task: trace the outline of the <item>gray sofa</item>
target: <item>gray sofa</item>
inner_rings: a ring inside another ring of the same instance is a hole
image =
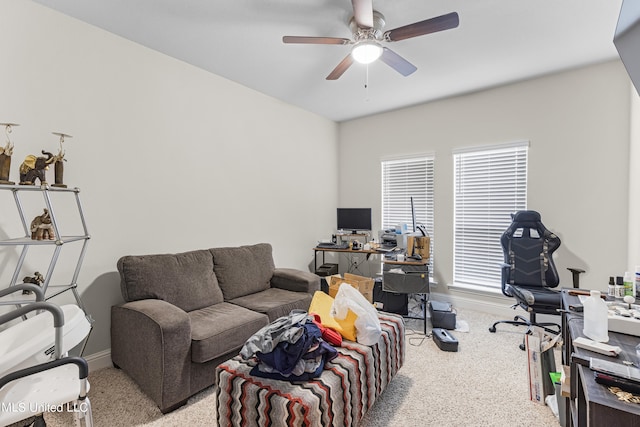
[[[118,260],[117,267],[121,277],[121,290],[125,303],[111,308],[111,355],[113,363],[129,375],[149,397],[153,399],[164,414],[184,404],[189,397],[214,383],[214,372],[217,365],[238,353],[245,341],[258,330],[277,318],[288,314],[293,309],[308,310],[313,294],[320,286],[320,278],[314,274],[294,269],[275,268],[270,244],[262,243],[257,245],[192,251],[183,253],[134,256],[125,256]]]

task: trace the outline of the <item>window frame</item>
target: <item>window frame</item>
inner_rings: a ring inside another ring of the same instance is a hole
[[[511,223],[511,214],[519,210],[527,210],[529,146],[529,140],[510,143],[453,150],[453,171],[454,175],[453,196],[453,285],[466,288],[494,292],[501,292],[501,263],[505,260],[499,238]]]
[[[413,231],[411,211],[411,197],[413,196],[414,207],[416,218],[416,224],[423,224],[430,238],[429,276],[433,279],[434,245],[434,240],[435,156],[433,152],[400,157],[390,157],[381,159],[381,225],[383,230],[394,227],[403,223],[408,224],[409,232]],[[391,166],[394,170],[395,178],[389,176]],[[392,201],[393,213],[389,212],[389,205]],[[390,185],[396,185],[392,195]],[[391,182],[392,178],[396,182]],[[424,171],[419,170],[423,167]]]

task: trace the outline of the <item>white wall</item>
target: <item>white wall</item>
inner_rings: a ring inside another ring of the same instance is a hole
[[[22,124],[11,133],[15,146],[11,178],[18,181],[18,167],[25,155],[45,149],[56,152],[59,143],[51,131],[63,131],[74,136],[66,141],[65,183],[80,188],[91,238],[78,283],[85,303],[96,322],[85,354],[109,349],[109,306],[121,302],[116,260],[123,255],[174,252],[220,246],[271,242],[277,266],[306,269],[313,256],[311,249],[317,240],[328,236],[334,227],[337,196],[337,124],[286,104],[33,3],[22,0],[4,0],[0,17],[0,49],[3,58],[0,70],[0,122],[10,121]],[[8,283],[17,253],[15,248],[1,248],[0,283]],[[0,203],[0,236],[14,232],[7,223],[14,210],[10,202]],[[29,259],[20,277],[46,267],[44,259]],[[56,268],[57,273],[70,272],[73,266],[66,262]]]
[[[629,179],[630,184],[629,187],[629,240],[628,244],[629,250],[627,267],[633,274],[636,266],[640,266],[640,221],[637,220],[640,218],[640,119],[640,97],[636,89],[632,86],[631,91],[631,107],[630,112],[631,128],[630,132]]]
[[[446,293],[453,280],[453,166],[451,150],[455,148],[486,145],[525,140],[530,141],[528,181],[528,208],[539,211],[546,226],[557,233],[564,242],[555,255],[563,286],[571,286],[571,275],[565,267],[574,266],[586,269],[581,287],[606,290],[609,275],[623,274],[627,264],[627,238],[629,151],[629,81],[621,62],[615,61],[576,70],[343,123],[340,127],[340,181],[339,204],[374,207],[375,227],[380,227],[380,160],[386,156],[416,154],[427,152],[435,152],[435,278],[439,285],[434,291]],[[352,169],[354,158],[368,167]]]

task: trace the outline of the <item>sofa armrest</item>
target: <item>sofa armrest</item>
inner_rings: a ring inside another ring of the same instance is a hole
[[[162,412],[166,412],[190,396],[191,334],[190,318],[185,311],[163,300],[145,299],[111,307],[111,354],[113,363],[124,370],[156,403]]]
[[[311,294],[320,289],[320,277],[312,273],[290,268],[276,268],[271,279],[271,286],[282,289],[299,292],[306,292]]]

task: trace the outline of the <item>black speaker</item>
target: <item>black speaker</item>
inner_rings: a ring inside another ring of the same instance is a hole
[[[388,312],[407,316],[408,312],[408,294],[388,292],[382,290],[382,279],[375,279],[373,293],[373,301],[375,306],[381,311]]]
[[[429,310],[433,329],[434,328],[438,328],[454,330],[456,327],[456,314],[449,303],[445,303],[436,301],[429,301]]]
[[[338,274],[338,264],[325,263],[318,267],[315,273],[317,275],[323,277],[330,276],[336,274]]]

